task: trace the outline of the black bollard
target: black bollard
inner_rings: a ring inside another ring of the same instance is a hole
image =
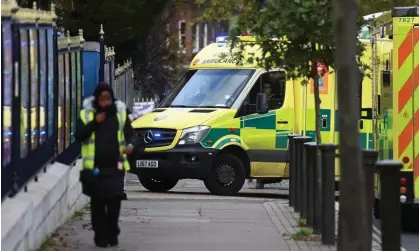
[[[314,142],[309,142],[304,144],[308,146],[307,163],[307,215],[306,224],[313,227],[314,225],[314,209],[315,183],[314,179],[316,163],[316,148],[317,144]]]
[[[295,169],[295,168],[292,167],[295,166],[296,162],[296,155],[295,157],[296,150],[296,146],[295,146],[293,138],[296,137],[301,136],[296,134],[291,134],[289,135],[288,136],[288,150],[289,166],[288,171],[289,169],[289,206],[294,206],[294,200],[295,202],[293,191],[293,176],[294,178],[293,173]]]
[[[307,220],[308,210],[308,186],[307,182],[308,176],[308,167],[309,163],[308,154],[308,144],[313,143],[311,142],[308,142],[303,144],[303,157],[302,159],[303,163],[301,166],[301,215],[300,213],[301,218],[302,218]],[[310,136],[310,141],[313,139]]]
[[[401,242],[401,217],[400,194],[400,170],[403,166],[402,162],[391,160],[384,160],[376,163],[380,178],[380,195],[381,199],[380,203],[381,221],[381,229],[382,251],[389,251],[400,250]]]
[[[367,216],[368,228],[368,244],[372,249],[372,223],[373,225],[372,218],[373,211],[374,191],[374,175],[376,172],[376,168],[375,164],[377,160],[378,156],[378,151],[371,149],[363,150],[363,165],[365,173],[366,183],[366,189],[365,187],[366,195],[366,212],[368,212]]]
[[[302,199],[302,167],[304,163],[305,162],[303,157],[304,143],[305,143],[311,140],[313,138],[306,136],[303,136],[299,137],[295,137],[296,143],[296,149],[297,147],[296,155],[297,159],[296,163],[295,182],[293,185],[295,186],[294,194],[295,202],[294,207],[294,211],[300,213],[300,217],[301,215]]]
[[[322,224],[322,169],[322,165],[318,166],[317,159],[318,157],[319,159],[318,153],[320,150],[319,145],[316,144],[314,151],[313,176],[313,183],[314,181],[313,188],[314,186],[313,195],[314,200],[313,203],[313,232],[317,234],[321,234]]]
[[[294,156],[295,160],[293,164],[293,168],[291,169],[292,175],[291,174],[292,178],[290,179],[292,194],[292,199],[293,203],[294,211],[296,211],[296,207],[297,199],[296,195],[297,193],[297,178],[298,180],[297,170],[300,162],[299,157],[299,149],[300,139],[298,139],[302,136],[297,136],[299,137],[295,137],[291,140],[293,141],[294,152]]]
[[[293,144],[295,151],[295,164],[293,165],[292,174],[292,179],[291,181],[293,201],[294,210],[295,212],[299,212],[298,198],[299,194],[298,188],[299,180],[298,182],[299,176],[299,166],[301,165],[300,152],[300,144],[302,143],[301,138],[301,136],[297,137],[293,137]]]
[[[336,153],[337,145],[333,144],[320,144],[320,148],[322,157],[322,209],[322,216],[321,233],[322,243],[326,245],[335,245],[335,179],[335,157]]]

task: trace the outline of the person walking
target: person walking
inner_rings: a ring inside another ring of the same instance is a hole
[[[134,149],[133,143],[136,138],[126,111],[126,105],[122,102],[115,99],[111,88],[106,82],[101,82],[96,87],[92,96],[87,98],[83,101],[83,106],[76,127],[75,137],[81,144],[81,152],[83,160],[83,169],[80,174],[80,180],[82,184],[83,193],[91,197],[91,221],[94,232],[94,243],[99,247],[118,246],[118,236],[120,232],[118,222],[122,200],[124,196],[124,180],[125,172],[130,170],[130,165],[126,158],[133,153]]]

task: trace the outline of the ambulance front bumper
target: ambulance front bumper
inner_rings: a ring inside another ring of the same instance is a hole
[[[185,179],[197,179],[204,180],[208,176],[216,156],[219,150],[215,149],[210,149],[202,147],[199,143],[194,145],[184,146],[177,146],[169,150],[150,152],[144,152],[133,157],[130,162],[131,166],[130,172],[139,175],[144,175],[153,177]]]

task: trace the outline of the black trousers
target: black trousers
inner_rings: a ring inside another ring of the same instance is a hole
[[[99,198],[91,197],[91,220],[93,229],[95,233],[95,241],[110,240],[116,240],[120,232],[118,224],[119,217],[120,213],[121,203],[121,198],[117,197],[107,198]]]

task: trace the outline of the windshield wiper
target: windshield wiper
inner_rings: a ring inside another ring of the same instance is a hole
[[[229,108],[226,106],[198,106],[198,108]]]
[[[191,108],[191,106],[181,105],[170,105],[167,107],[174,108]]]

